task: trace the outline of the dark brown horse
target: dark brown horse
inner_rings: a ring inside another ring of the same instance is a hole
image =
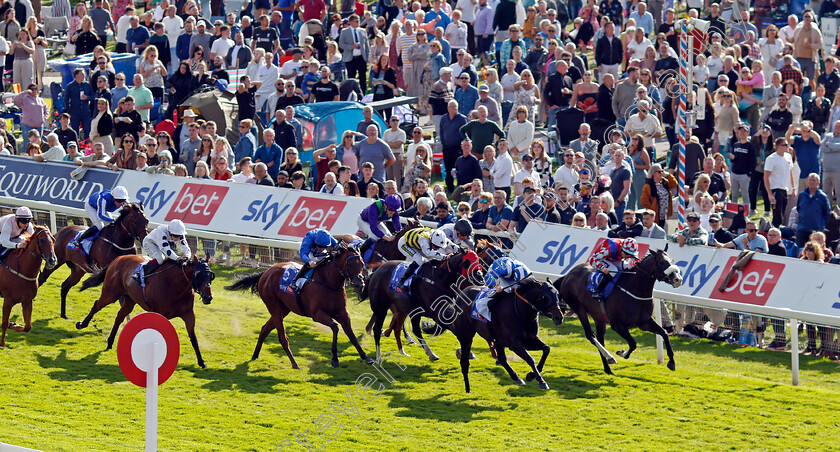
[[[179,317],[183,320],[200,367],[205,368],[205,363],[201,356],[195,332],[194,292],[198,292],[204,304],[211,304],[212,298],[211,282],[216,278],[208,264],[194,255],[191,260],[167,261],[146,277],[145,289],[141,288],[132,275],[135,269],[146,258],[136,255],[119,256],[110,265],[94,274],[82,284],[81,291],[103,284],[101,296],[94,304],[86,318],[76,324],[77,330],[87,327],[95,314],[106,306],[123,297],[124,301],[117,315],[105,349],[111,349],[120,325],[131,312],[136,304],[146,311],[159,313],[168,319]]]
[[[375,361],[366,355],[353,332],[349,315],[346,308],[346,295],[344,284],[349,281],[358,293],[364,289],[364,262],[356,249],[340,242],[315,269],[310,280],[299,293],[299,297],[280,290],[279,283],[286,269],[292,266],[299,267],[297,263],[279,263],[264,272],[245,276],[226,288],[230,290],[250,290],[254,293],[258,293],[265,304],[271,316],[261,329],[252,359],[257,359],[264,341],[272,330],[277,329],[279,341],[290,359],[293,368],[300,369],[290,348],[283,320],[290,312],[306,317],[331,328],[333,333],[331,366],[338,367],[337,341],[339,323],[363,361],[371,365]]]
[[[581,322],[586,337],[599,351],[606,374],[613,374],[609,364],[615,364],[616,360],[604,347],[606,324],[610,324],[612,329],[628,343],[628,351],[621,350],[616,353],[627,360],[636,347],[636,342],[629,332],[629,328],[637,328],[660,335],[665,343],[669,360],[667,366],[672,372],[675,368],[673,352],[668,335],[660,325],[652,318],[653,306],[652,298],[654,285],[657,280],[679,287],[682,282],[680,270],[664,250],[650,250],[646,256],[631,270],[624,272],[607,298],[602,304],[592,296],[587,287],[589,274],[595,269],[587,264],[580,264],[554,282],[554,286],[560,294],[562,300],[566,302],[577,315]],[[593,334],[588,317],[593,317],[597,331]]]
[[[526,385],[506,360],[505,348],[509,348],[532,368],[526,376],[526,380],[537,379],[540,389],[547,390],[548,386],[541,374],[551,348],[539,338],[539,314],[552,318],[556,326],[563,323],[563,315],[559,306],[559,293],[549,282],[540,282],[531,276],[520,281],[519,285],[510,292],[502,292],[497,295],[492,322],[486,323],[473,319],[470,312],[476,296],[482,287],[472,286],[458,292],[453,298],[453,303],[449,304],[435,301],[429,304],[429,297],[419,297],[424,303],[422,314],[432,318],[438,326],[443,326],[454,334],[461,345],[461,352],[459,356],[466,393],[470,392],[469,374],[470,352],[473,340],[476,334],[492,344],[498,364],[504,368],[517,385]],[[527,351],[540,350],[542,354],[538,364]]]
[[[118,218],[112,223],[106,226],[94,240],[91,246],[89,259],[80,251],[66,247],[84,227],[76,225],[70,225],[60,229],[56,237],[56,256],[59,263],[52,269],[48,269],[42,272],[37,280],[40,287],[59,266],[66,263],[71,272],[67,279],[61,284],[61,317],[67,320],[66,309],[66,301],[67,295],[71,288],[77,284],[86,273],[92,273],[107,266],[118,256],[136,254],[134,242],[145,238],[148,221],[144,214],[142,204],[132,203],[124,206],[120,211]]]
[[[57,261],[54,249],[55,239],[45,226],[36,226],[32,235],[27,237],[24,248],[10,251],[4,262],[0,264],[0,296],[4,297],[2,320],[2,332],[0,336],[0,347],[5,347],[5,338],[7,327],[19,332],[27,332],[31,330],[31,318],[33,301],[39,288],[36,278],[40,269],[42,260],[46,262],[46,268],[53,268]],[[19,303],[22,305],[22,311],[25,325],[10,323],[10,315],[12,307]]]
[[[374,320],[373,331],[378,357],[380,356],[380,339],[383,334],[381,330],[389,308],[394,311],[395,335],[400,353],[406,355],[401,345],[400,337],[406,318],[411,317],[412,330],[421,343],[427,356],[433,361],[440,359],[431,350],[423,339],[420,327],[420,316],[410,315],[423,304],[416,300],[416,294],[413,292],[415,285],[430,286],[435,293],[432,300],[440,296],[450,297],[459,290],[483,279],[481,268],[477,255],[472,251],[459,250],[439,263],[429,263],[421,267],[412,281],[412,296],[395,293],[389,286],[392,274],[400,262],[393,261],[387,262],[381,266],[372,274],[368,285],[359,300],[369,297]]]

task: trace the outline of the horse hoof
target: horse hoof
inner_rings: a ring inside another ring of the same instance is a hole
[[[674,361],[669,361],[667,364],[667,368],[672,371],[675,371],[675,365]]]
[[[525,386],[526,384],[521,378],[517,377],[515,380],[515,383],[520,386]]]
[[[528,372],[526,375],[525,379],[529,382],[533,380],[537,376],[533,373],[535,372]]]
[[[406,353],[404,349],[400,349],[399,352],[402,355],[408,357],[410,357],[411,356],[407,353]]]
[[[614,357],[611,357],[607,359],[607,363],[611,365],[613,365],[617,363],[617,362]]]
[[[624,359],[628,359],[629,358],[629,354],[627,351],[623,350],[619,350],[615,353]]]
[[[461,353],[461,349],[459,347],[455,352],[456,358],[460,360],[462,355]]]
[[[81,329],[85,328],[83,322],[79,321],[76,324],[76,326],[77,330],[81,330]]]
[[[610,375],[614,375],[613,371],[610,369],[606,369],[604,370],[606,374]]]
[[[59,316],[63,319],[67,320],[68,318],[66,314],[62,314]]]
[[[203,362],[199,362],[198,365],[200,368],[205,369],[207,368],[207,365]]]
[[[542,390],[546,390],[550,389],[548,384],[546,382],[542,382],[539,384],[539,388]]]
[[[433,354],[432,353],[429,357],[430,361],[436,361],[440,359],[437,355]]]
[[[473,352],[470,352],[470,358],[468,359],[473,360],[477,359],[476,358],[476,357]]]
[[[418,343],[415,340],[410,337],[408,337],[406,342],[407,342],[408,345],[415,345]]]
[[[364,360],[367,363],[365,364],[371,365],[375,363],[375,361],[373,358],[369,357],[365,357]]]
[[[502,365],[501,361],[497,359],[495,362],[495,365]]]
[[[338,368],[339,367],[339,363],[337,359],[334,359],[330,361],[330,365],[334,368]]]

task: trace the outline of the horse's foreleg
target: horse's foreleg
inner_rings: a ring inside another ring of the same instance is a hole
[[[351,343],[356,349],[359,354],[360,358],[368,364],[372,364],[375,362],[373,358],[369,357],[362,348],[353,332],[351,322],[347,311],[345,310],[336,318],[345,333],[348,337]]]
[[[462,339],[459,338],[461,349],[460,364],[465,386],[466,393],[471,393],[469,378],[469,372],[471,348],[474,336],[470,334]]]
[[[625,359],[628,359],[633,351],[638,347],[635,340],[630,333],[626,325],[620,322],[613,322],[610,327],[621,337],[628,343],[628,348],[626,351],[622,350],[616,351],[617,354]]]
[[[544,365],[550,352],[550,347],[542,341],[538,337],[534,337],[522,342],[527,350],[542,350],[542,355],[538,364],[537,365],[537,370],[541,372],[543,371]],[[530,381],[534,379],[536,375],[532,372],[529,372],[526,376],[526,381]]]
[[[206,368],[206,365],[201,355],[197,339],[195,332],[195,314],[193,310],[184,313],[181,317],[184,321],[186,330],[187,330],[190,341],[194,349],[199,367]]]
[[[505,352],[505,347],[498,341],[495,342],[495,347],[498,358],[497,357],[497,362],[507,371],[509,375],[517,385],[523,386],[526,384],[512,368],[508,362]],[[462,354],[463,359],[464,354]]]
[[[26,332],[30,331],[32,327],[31,322],[32,315],[33,301],[29,300],[21,303],[22,312],[24,320],[24,326],[17,325],[16,324],[17,328],[12,327],[15,331],[22,332]]]
[[[408,315],[411,319],[412,327],[412,331],[422,346],[425,352],[431,361],[435,361],[439,359],[439,358],[431,349],[422,335],[421,320],[421,316],[419,310],[416,310],[412,313],[415,315]]]
[[[396,331],[395,338],[398,348],[399,353],[405,356],[409,356],[404,349],[402,338],[404,334],[408,338],[408,333],[404,329],[404,325],[406,314],[400,311],[396,311],[392,320],[392,324],[396,323],[394,327],[395,331]]]
[[[539,388],[545,390],[549,389],[549,387],[543,378],[532,356],[528,352],[522,344],[516,341],[508,347],[521,358],[530,366],[535,377],[539,384]]]
[[[332,330],[333,334],[332,349],[331,348],[332,356],[330,363],[331,367],[337,368],[339,364],[337,353],[337,339],[339,327],[337,323],[327,314],[323,310],[318,310],[313,316],[313,320],[314,320],[327,326]]]
[[[675,369],[674,355],[673,351],[668,334],[652,317],[647,324],[639,327],[640,329],[654,333],[660,335],[663,339],[666,349],[669,360],[667,364],[668,369],[674,371]]]
[[[107,293],[107,289],[103,288],[102,292],[99,299],[95,301],[88,315],[83,320],[76,323],[76,329],[82,329],[87,327],[92,319],[94,315],[106,306],[116,301],[119,297]]]
[[[126,316],[133,310],[134,304],[133,302],[128,302],[120,308],[116,317],[114,323],[112,330],[110,334],[107,342],[107,346],[106,350],[112,349],[115,338],[119,327],[125,319]]]
[[[273,318],[269,318],[261,329],[256,347],[252,356],[252,360],[256,360],[259,356],[262,345],[265,340],[270,333],[275,327]]]
[[[66,310],[66,304],[67,296],[72,287],[74,287],[82,278],[85,274],[83,270],[76,266],[71,266],[71,274],[62,282],[60,294],[61,300],[60,314],[62,319],[67,319]]]

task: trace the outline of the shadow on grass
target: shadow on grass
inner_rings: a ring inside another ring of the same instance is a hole
[[[67,339],[73,339],[79,336],[70,330],[50,326],[50,321],[46,319],[33,320],[31,331],[24,333],[20,333],[8,328],[6,338],[8,346],[13,347],[19,343],[34,346],[46,346],[55,345]],[[20,316],[19,318],[13,318],[9,321],[22,324],[23,320]]]
[[[39,365],[45,369],[57,369],[49,372],[48,375],[52,379],[60,381],[78,381],[96,379],[111,383],[126,381],[118,365],[104,364],[98,362],[99,356],[103,353],[103,349],[88,355],[78,360],[68,359],[66,350],[63,350],[54,358],[42,355],[35,355]]]
[[[273,388],[284,381],[274,377],[263,375],[253,375],[249,374],[250,361],[236,365],[233,369],[225,368],[212,368],[202,369],[193,364],[181,366],[181,369],[191,372],[194,378],[201,380],[207,380],[207,382],[201,386],[204,389],[215,392],[232,390],[255,394],[260,393],[275,393],[277,389]]]
[[[397,409],[394,415],[400,417],[411,417],[419,419],[431,419],[446,422],[465,422],[491,418],[483,413],[494,411],[498,412],[505,411],[510,408],[480,405],[469,395],[463,396],[454,400],[449,399],[443,400],[444,397],[451,397],[451,394],[439,394],[424,398],[407,397],[405,393],[395,392],[387,406]]]

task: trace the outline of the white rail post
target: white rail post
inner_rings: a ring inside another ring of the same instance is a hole
[[[49,211],[50,225],[51,233],[54,234],[58,233],[57,232],[57,228],[56,213],[53,209]]]
[[[664,342],[662,337],[658,335],[655,335],[656,344],[657,350],[657,360],[658,364],[664,364],[664,349],[663,351]],[[662,327],[662,323],[661,306],[662,300],[658,298],[654,298],[653,303],[654,313],[653,311],[654,320]]]
[[[792,383],[795,387],[799,385],[799,344],[798,327],[799,323],[797,319],[790,318],[791,342],[791,361]]]

